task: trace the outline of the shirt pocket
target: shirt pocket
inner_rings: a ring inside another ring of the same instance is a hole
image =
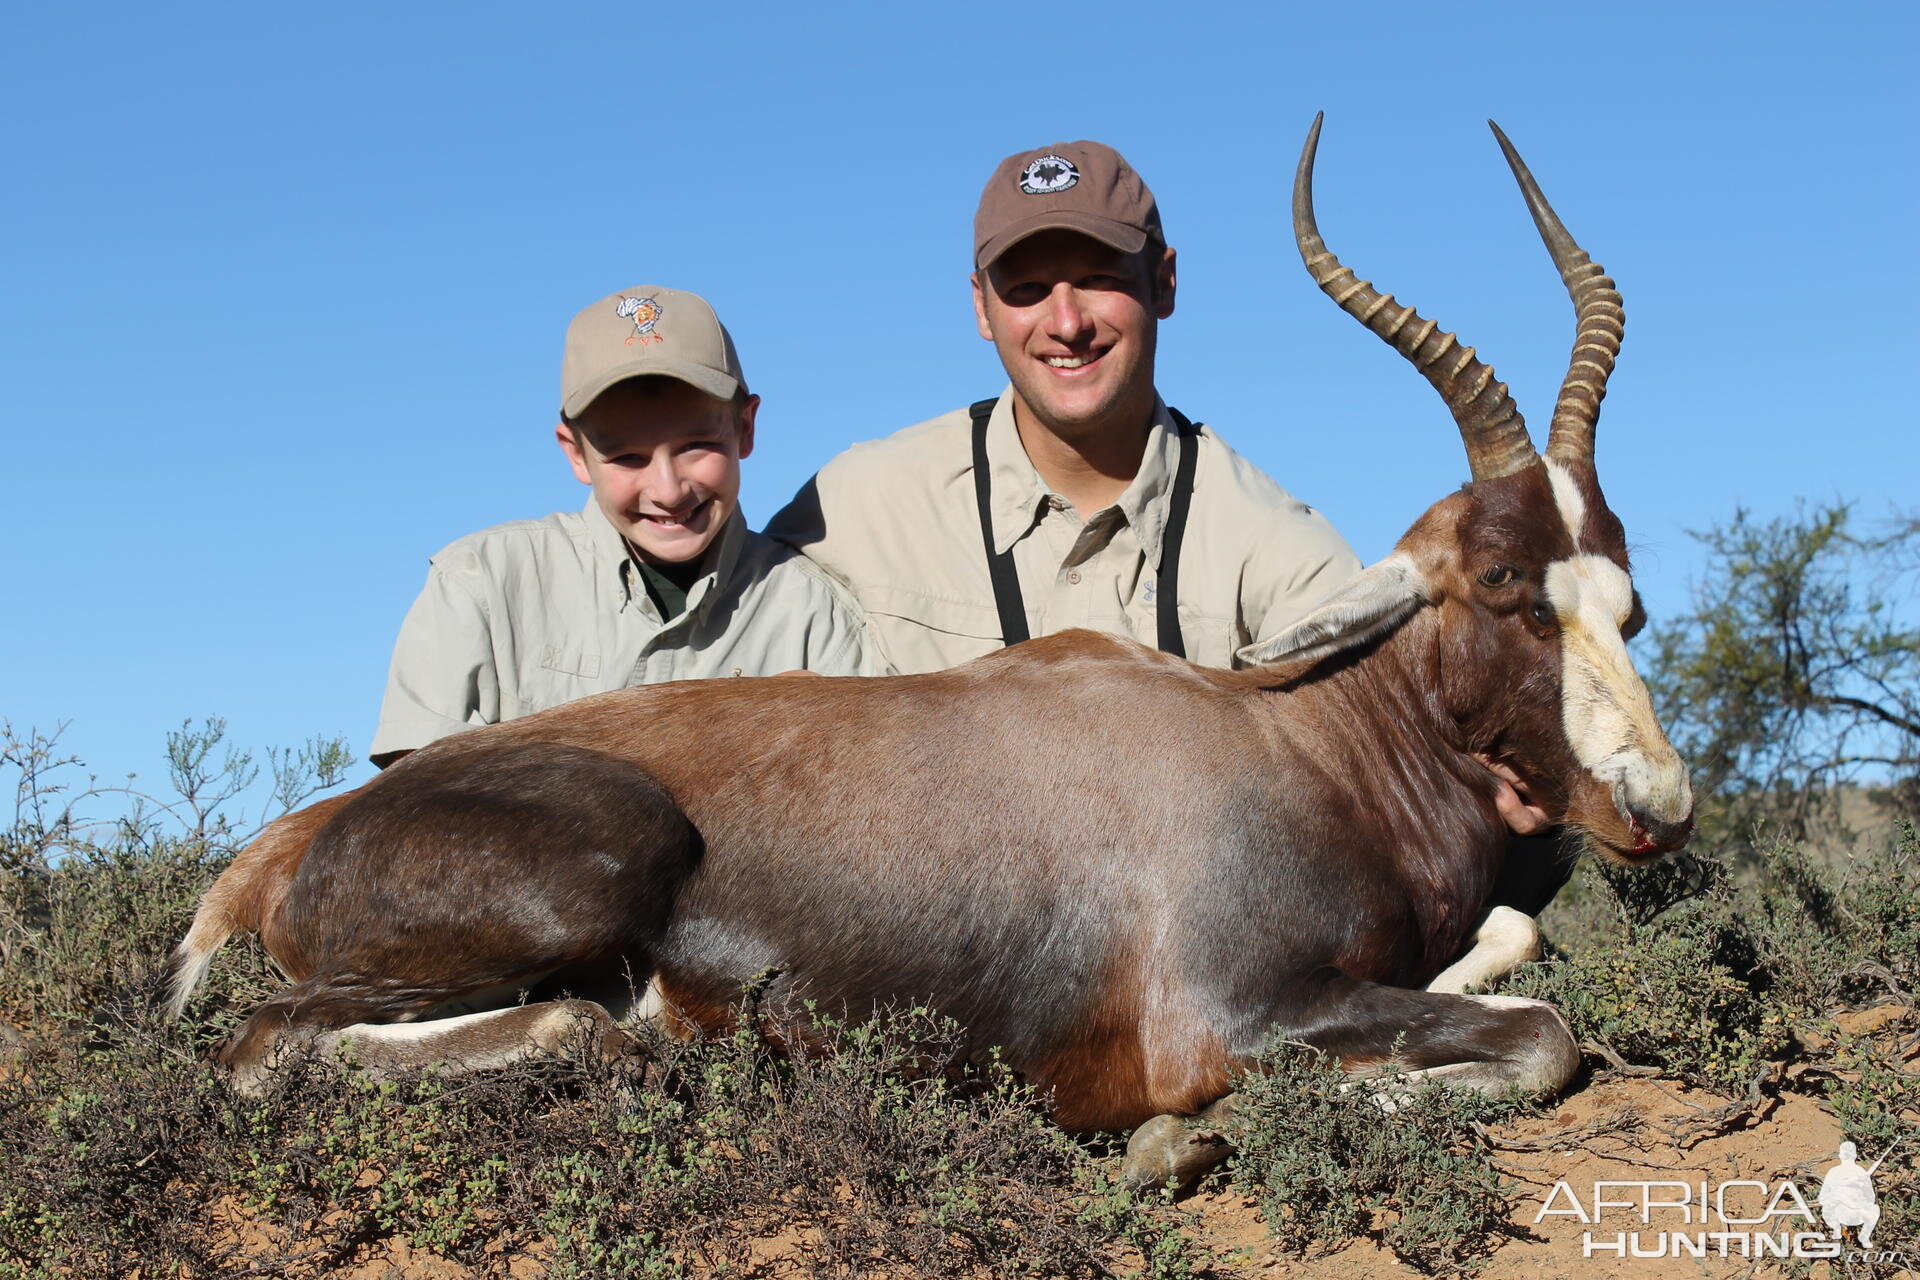
[[[511,719],[548,709],[593,694],[620,687],[627,683],[623,673],[611,672],[605,656],[563,646],[541,645],[527,654],[515,688],[502,690],[504,719]]]
[[[1239,639],[1240,631],[1233,619],[1198,613],[1183,605],[1177,610],[1186,660],[1203,667],[1226,669],[1234,667],[1234,654],[1245,641]],[[1158,612],[1144,597],[1126,610],[1125,620],[1135,638],[1150,647],[1158,647]]]
[[[870,630],[885,659],[901,674],[940,670],[967,662],[1004,647],[997,614],[990,601],[982,606],[893,589],[874,593],[864,603]]]
[[[1199,666],[1222,669],[1234,667],[1234,654],[1239,646],[1237,638],[1238,630],[1233,620],[1209,617],[1182,618],[1182,636],[1189,648],[1186,658]]]

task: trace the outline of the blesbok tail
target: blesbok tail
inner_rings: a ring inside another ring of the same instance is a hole
[[[162,987],[162,1015],[168,1023],[179,1019],[192,993],[203,979],[215,953],[240,926],[232,918],[225,904],[210,891],[199,907],[189,931],[170,955]]]
[[[189,931],[170,956],[160,992],[162,1014],[167,1021],[177,1020],[221,945],[235,932],[259,932],[276,912],[313,838],[341,807],[358,794],[357,790],[316,802],[269,825],[256,840],[241,851],[204,894]]]

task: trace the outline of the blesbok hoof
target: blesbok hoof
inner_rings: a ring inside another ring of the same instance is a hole
[[[227,1041],[214,1051],[214,1061],[224,1072],[228,1087],[237,1098],[247,1101],[260,1101],[274,1092],[298,1064],[313,1056],[316,1033],[270,1024],[262,1026],[244,1024]]]
[[[1137,1194],[1171,1185],[1176,1192],[1184,1191],[1232,1155],[1235,1150],[1221,1128],[1232,1115],[1234,1095],[1228,1095],[1193,1116],[1159,1115],[1138,1127],[1130,1138],[1121,1172],[1121,1181],[1128,1190]]]
[[[596,1002],[577,998],[553,1002],[540,1014],[531,1016],[527,1024],[517,1031],[534,1048],[550,1056],[613,1065],[637,1049],[637,1043],[619,1028],[605,1008]]]

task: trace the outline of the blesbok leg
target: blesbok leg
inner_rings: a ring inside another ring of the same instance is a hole
[[[316,838],[287,894],[282,944],[299,958],[305,977],[254,1012],[219,1054],[241,1091],[263,1090],[293,1052],[336,1049],[350,1041],[361,1062],[384,1071],[441,1059],[453,1069],[478,1068],[552,1049],[570,1031],[583,1028],[613,1053],[611,1017],[586,1001],[548,1003],[414,1023],[445,1005],[488,989],[524,987],[548,975],[577,992],[614,974],[644,987],[675,899],[700,857],[701,839],[670,796],[640,768],[597,752],[531,744],[513,755],[474,764],[462,751],[429,749],[403,761],[382,784],[353,799]]]
[[[1509,906],[1494,906],[1477,929],[1468,951],[1426,985],[1426,991],[1435,993],[1464,994],[1471,988],[1481,987],[1511,974],[1521,965],[1540,958],[1542,951],[1540,930],[1533,917]]]
[[[1287,1040],[1312,1046],[1334,1056],[1351,1075],[1395,1085],[1434,1079],[1451,1087],[1495,1093],[1512,1087],[1533,1095],[1551,1093],[1565,1085],[1579,1069],[1580,1055],[1572,1033],[1558,1011],[1546,1002],[1518,997],[1450,994],[1394,988],[1334,973],[1310,1005],[1276,1026]],[[1139,1191],[1173,1182],[1183,1187],[1233,1154],[1220,1129],[1234,1107],[1231,1093],[1193,1117],[1160,1116],[1139,1127],[1130,1141],[1121,1176],[1127,1185]]]
[[[281,1072],[298,1060],[343,1061],[379,1079],[438,1065],[455,1075],[497,1069],[532,1059],[581,1052],[612,1062],[632,1050],[632,1043],[599,1003],[571,998],[408,1023],[361,1023],[333,1030],[237,1041],[220,1055],[231,1071],[230,1085],[240,1096],[257,1097],[268,1091]]]

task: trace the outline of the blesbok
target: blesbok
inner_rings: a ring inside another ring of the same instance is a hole
[[[254,1012],[221,1051],[240,1088],[264,1088],[277,1047],[352,1044],[361,1063],[380,1069],[439,1059],[469,1068],[539,1052],[585,1013],[615,1036],[605,1011],[576,999],[414,1022],[479,990],[548,981],[581,993],[612,974],[652,983],[647,1009],[674,1032],[720,1029],[747,983],[772,1015],[809,1000],[854,1013],[909,999],[941,1009],[1048,1094],[1059,1123],[1076,1130],[1138,1127],[1128,1171],[1137,1182],[1191,1170],[1194,1136],[1179,1120],[1215,1103],[1274,1032],[1334,1054],[1351,1073],[1434,1076],[1461,1087],[1555,1090],[1578,1068],[1565,1022],[1544,1002],[1420,990],[1459,954],[1482,917],[1509,843],[1488,759],[1538,804],[1619,861],[1644,862],[1685,844],[1693,810],[1687,771],[1662,732],[1624,644],[1639,617],[1621,525],[1603,500],[1592,461],[1594,422],[1620,340],[1622,312],[1611,282],[1569,237],[1503,134],[1499,141],[1577,308],[1577,338],[1543,457],[1504,387],[1467,347],[1342,268],[1317,233],[1310,193],[1317,119],[1296,174],[1293,215],[1303,259],[1323,291],[1412,361],[1445,398],[1465,441],[1473,480],[1423,514],[1392,552],[1233,671],[1205,669],[1123,639],[1076,631],[1028,642],[943,673],[877,679],[719,680],[627,689],[438,741],[354,791],[289,816],[244,852],[209,892],[173,961],[173,1013],[230,932],[254,928],[294,984]]]

